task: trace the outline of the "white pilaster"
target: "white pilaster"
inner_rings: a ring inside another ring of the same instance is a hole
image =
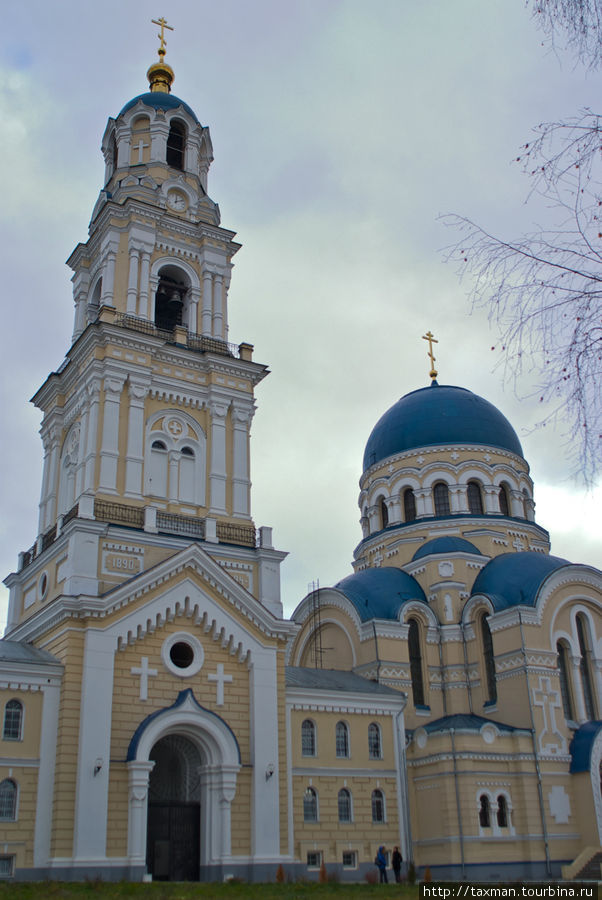
[[[215,273],[213,281],[213,314],[212,333],[214,337],[222,339],[223,335],[223,300],[222,296],[223,276],[219,273]]]
[[[232,408],[233,435],[233,515],[249,517],[250,513],[249,505],[250,493],[249,462],[249,428],[253,415],[254,410],[247,405],[243,406],[234,404]]]
[[[208,269],[204,269],[202,274],[203,280],[201,334],[209,336],[212,334],[212,274]]]
[[[156,120],[152,123],[151,130],[151,144],[150,153],[151,161],[158,161],[165,162],[166,158],[167,142],[169,131],[169,126],[167,122],[161,122]]]
[[[83,491],[90,491],[94,489],[96,456],[98,427],[98,421],[100,397],[100,380],[96,379],[87,386],[89,409],[86,434],[82,437],[85,442],[84,468]]]
[[[159,279],[157,275],[151,275],[149,279],[150,290],[149,309],[148,317],[151,322],[155,322],[155,307],[156,295],[159,283]]]
[[[467,489],[466,485],[449,485],[450,499],[450,510],[452,514],[469,512],[467,496]]]
[[[431,491],[429,488],[419,488],[415,490],[416,514],[417,519],[434,514]]]
[[[211,456],[209,480],[210,484],[210,507],[209,514],[226,514],[226,482],[227,478],[226,461],[226,419],[228,407],[225,402],[214,401],[210,403],[211,421]]]
[[[136,315],[137,309],[138,280],[139,262],[140,252],[136,249],[130,246],[129,257],[129,269],[128,278],[127,301],[126,310],[128,314]]]
[[[144,404],[147,391],[147,386],[141,383],[129,381],[128,386],[129,401],[128,432],[126,455],[125,488],[125,495],[139,498],[142,493],[143,459],[144,449]]]
[[[486,514],[491,515],[500,514],[499,501],[499,488],[495,485],[484,485],[485,509]]]
[[[198,308],[201,295],[200,287],[192,287],[190,290],[190,301],[188,315],[188,328],[191,333],[199,333]]]
[[[118,454],[119,419],[121,395],[123,386],[123,381],[113,377],[104,378],[104,408],[101,451],[99,489],[112,493],[116,493]]]
[[[76,788],[74,830],[74,860],[100,860],[106,857],[106,848],[111,730],[111,721],[115,643],[112,636],[90,629],[86,634],[82,678],[78,764]]]
[[[574,690],[573,693],[574,697],[575,711],[577,722],[582,723],[586,721],[587,717],[585,708],[582,679],[580,668],[581,657],[576,655],[571,654],[570,659],[572,671],[572,682]]]
[[[139,294],[138,315],[147,318],[155,318],[150,316],[149,305],[149,285],[150,263],[150,253],[143,249],[140,255],[140,277]]]
[[[48,865],[50,854],[55,769],[60,695],[60,682],[49,683],[42,688],[43,702],[40,741],[40,761],[38,773],[38,779],[34,839],[34,866],[39,867]]]
[[[116,251],[111,247],[107,252],[104,264],[103,271],[102,290],[101,305],[112,306],[113,304]]]

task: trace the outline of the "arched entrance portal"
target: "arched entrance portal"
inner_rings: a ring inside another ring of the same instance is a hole
[[[169,734],[154,745],[149,755],[149,760],[155,763],[149,778],[147,833],[147,871],[152,874],[154,880],[194,881],[199,879],[201,836],[200,832],[201,768],[203,761],[197,747],[187,738],[178,734]]]

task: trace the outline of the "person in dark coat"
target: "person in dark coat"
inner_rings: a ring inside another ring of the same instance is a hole
[[[398,846],[395,846],[393,851],[392,858],[392,866],[395,876],[395,880],[397,883],[401,882],[401,868],[403,860],[402,855]]]
[[[387,865],[387,861],[384,846],[380,846],[376,857],[375,862],[379,870],[380,878],[380,883],[388,883],[387,873],[386,871]]]

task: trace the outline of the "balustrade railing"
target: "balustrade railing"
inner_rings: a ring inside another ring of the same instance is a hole
[[[238,345],[216,338],[191,332],[184,326],[176,326],[183,329],[186,335],[185,345],[190,349],[200,352],[206,352],[238,358],[240,354]],[[175,330],[162,329],[149,320],[129,314],[120,313],[115,315],[114,323],[125,328],[161,338],[169,343],[175,343]]]

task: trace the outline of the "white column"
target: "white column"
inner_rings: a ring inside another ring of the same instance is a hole
[[[111,493],[116,493],[118,459],[119,417],[121,396],[123,381],[116,378],[104,378],[104,408],[102,434],[102,441],[100,453],[100,470],[99,489]]]
[[[48,679],[49,683],[42,688],[43,702],[39,753],[40,757],[38,777],[34,840],[34,867],[48,866],[50,858],[55,766],[57,741],[59,704],[60,700],[60,683],[57,677],[55,684],[55,679]]]
[[[138,315],[145,318],[155,318],[149,315],[149,284],[150,262],[150,253],[143,250],[140,255],[140,275],[139,296]]]
[[[500,514],[499,501],[499,488],[495,485],[484,485],[485,507],[485,514]]]
[[[188,319],[188,324],[189,332],[194,333],[199,333],[198,312],[198,308],[201,292],[199,287],[194,287],[190,289],[190,297]]]
[[[103,269],[102,290],[102,295],[100,305],[113,306],[114,280],[116,256],[116,252],[110,248],[107,254]]]
[[[129,381],[128,385],[129,401],[128,430],[126,457],[125,484],[125,495],[139,498],[142,493],[142,484],[144,449],[144,406],[147,388],[144,384]]]
[[[369,530],[371,534],[377,532],[381,529],[380,515],[380,511],[378,506],[370,506],[367,510],[369,525]]]
[[[165,162],[166,158],[167,140],[170,126],[166,123],[154,121],[151,127],[151,144],[150,155],[151,161],[158,161]]]
[[[75,491],[74,496],[76,500],[84,490],[85,468],[85,462],[86,440],[89,422],[89,406],[85,406],[82,410],[80,422],[80,429],[78,451],[78,456],[75,474]]]
[[[126,312],[131,315],[136,315],[137,309],[138,277],[139,258],[140,254],[139,250],[130,247],[129,256],[129,269],[128,278],[127,301]]]
[[[210,486],[210,507],[209,514],[226,513],[226,428],[227,404],[214,401],[210,403],[211,423],[211,455],[209,480]]]
[[[388,499],[387,505],[389,518],[389,524],[396,524],[401,522],[401,498],[399,494],[398,494]]]
[[[452,514],[459,513],[466,513],[469,511],[467,497],[467,485],[449,485],[450,499],[450,510]]]
[[[416,517],[419,518],[435,514],[434,511],[432,501],[432,493],[430,488],[420,488],[415,490],[416,512]]]
[[[135,761],[127,762],[129,781],[128,847],[127,852],[130,865],[145,865],[146,861],[147,831],[147,803],[149,779],[150,773],[155,765],[154,761]]]
[[[226,341],[228,338],[229,327],[228,322],[228,293],[230,282],[230,276],[229,274],[224,277],[223,296],[223,336]]]
[[[203,272],[202,310],[201,332],[204,335],[210,336],[212,332],[212,273],[206,269]]]
[[[56,516],[56,504],[58,493],[59,467],[60,457],[58,440],[59,436],[58,428],[52,427],[48,433],[50,452],[48,467],[47,487],[44,508],[44,528],[49,526]]]
[[[106,846],[108,803],[114,658],[114,638],[96,630],[89,630],[86,634],[82,675],[81,704],[74,826],[74,860],[103,860],[106,855]]]
[[[278,856],[280,849],[279,773],[278,706],[276,654],[274,650],[257,648],[252,651],[250,671],[250,721],[252,725],[251,741],[252,785],[252,854],[256,857],[269,859]],[[274,775],[267,780],[265,774],[267,765],[274,765]]]
[[[584,699],[583,687],[580,668],[581,657],[571,654],[570,659],[572,671],[572,676],[573,694],[576,718],[577,722],[582,723],[587,720]]]
[[[523,498],[522,492],[513,490],[510,493],[510,515],[514,517],[521,518],[525,517]]]
[[[250,511],[249,507],[250,491],[249,462],[249,428],[253,414],[253,409],[247,406],[238,406],[234,405],[232,410],[233,432],[233,515],[249,517]]]
[[[159,283],[159,279],[157,275],[152,275],[149,280],[150,288],[149,317],[150,321],[153,322],[155,321],[155,305],[156,295]]]
[[[83,485],[83,491],[90,491],[94,489],[95,483],[95,469],[97,445],[98,424],[98,420],[100,396],[100,380],[95,380],[87,386],[87,390],[89,401],[89,413],[87,427],[87,432],[85,436],[84,474]]]
[[[215,338],[223,338],[223,309],[222,290],[223,278],[221,274],[216,273],[213,282],[213,312],[212,333]]]

